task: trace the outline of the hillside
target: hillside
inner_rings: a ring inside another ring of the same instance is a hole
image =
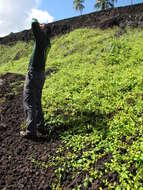
[[[139,3],[139,4],[132,5],[121,7],[112,8],[107,10],[97,11],[87,14],[74,17],[56,21],[51,23],[48,23],[47,26],[52,29],[51,30],[52,32],[51,37],[53,37],[65,34],[70,32],[76,29],[88,27],[91,28],[98,28],[105,29],[117,26],[123,28],[131,26],[132,27],[142,27],[143,25],[143,13],[142,15],[143,9],[143,3]],[[27,42],[31,40],[33,40],[33,35],[32,30],[26,30],[16,33],[11,33],[7,36],[0,38],[0,44],[7,44],[19,41],[23,41]]]
[[[0,139],[2,146],[0,153],[0,189],[34,189],[77,189],[87,189],[91,190],[102,189],[113,189],[120,190],[122,189],[143,190],[143,73],[143,30],[140,28],[127,28],[124,30],[117,28],[102,30],[98,29],[89,29],[85,28],[75,30],[70,33],[55,38],[51,40],[52,45],[48,55],[46,66],[46,72],[47,76],[43,91],[42,101],[46,124],[50,127],[50,137],[35,142],[23,140],[19,137],[19,129],[25,126],[24,121],[22,107],[22,95],[24,76],[27,72],[28,62],[31,52],[33,42],[18,42],[13,45],[0,45],[0,71],[1,75],[0,84],[0,114],[1,118],[0,131]]]

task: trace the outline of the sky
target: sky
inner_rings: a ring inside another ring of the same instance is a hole
[[[59,20],[76,16],[80,15],[80,13],[74,10],[73,5],[73,0],[0,0],[0,37],[7,35],[12,32],[18,32],[26,29],[30,29],[30,25],[31,21],[32,18],[36,18],[42,23],[48,23]],[[82,14],[86,14],[95,11],[94,6],[96,0],[85,0],[85,8]],[[116,6],[124,6],[133,3],[142,3],[143,1],[143,0],[118,0],[118,3],[116,3]]]

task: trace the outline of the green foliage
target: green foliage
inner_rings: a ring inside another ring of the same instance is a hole
[[[83,3],[86,1],[84,0],[74,0],[73,2],[75,10],[79,10],[82,15],[82,12],[85,7]]]
[[[18,95],[20,88],[22,88],[24,85],[24,81],[18,81],[11,83],[10,86],[11,87],[13,92],[14,92],[15,95]]]
[[[20,128],[21,130],[25,130],[26,128],[26,121],[25,121],[21,124]]]
[[[115,7],[114,6],[115,2],[117,2],[117,0],[97,0],[95,6],[95,8],[103,10],[111,8]]]
[[[57,71],[47,77],[44,87],[42,101],[45,118],[46,123],[51,126],[56,126],[64,128],[60,134],[61,144],[56,151],[55,156],[49,158],[50,167],[48,163],[38,161],[32,158],[32,162],[38,166],[42,166],[46,169],[53,167],[57,176],[57,181],[54,181],[52,185],[55,189],[61,188],[64,181],[64,176],[68,176],[71,182],[75,180],[74,189],[88,189],[98,180],[101,182],[100,189],[107,187],[107,189],[114,189],[118,190],[123,189],[142,189],[143,183],[143,129],[143,79],[142,75],[143,65],[143,31],[140,29],[129,29],[121,36],[117,37],[117,28],[104,31],[97,29],[79,29],[67,34],[52,40],[52,46],[48,55],[46,66],[46,70],[53,68]],[[23,57],[16,61],[12,61],[7,64],[0,64],[0,71],[6,71],[6,65],[10,70],[19,72],[19,68],[23,67],[22,60],[27,58]]]
[[[28,63],[30,56],[30,54],[32,50],[32,46],[33,42],[25,43],[27,42],[17,42],[16,44],[10,45],[0,45],[0,58],[1,56],[0,63],[0,72],[3,73],[7,72],[22,73],[26,73],[27,67],[28,67]]]
[[[111,8],[114,8],[115,2],[117,2],[117,0],[96,0],[96,2],[94,6],[96,9],[100,9],[103,10]],[[82,15],[82,12],[85,7],[85,5],[84,7],[85,0],[74,0],[73,2],[74,8],[75,10],[79,10]]]

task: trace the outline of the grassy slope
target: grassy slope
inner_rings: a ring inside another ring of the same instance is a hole
[[[143,101],[143,79],[142,75],[143,67],[143,31],[139,29],[128,29],[127,32],[120,36],[116,35],[118,29],[108,30],[79,29],[60,37],[55,38],[52,42],[52,47],[49,53],[47,61],[46,69],[53,68],[57,71],[47,77],[43,91],[43,106],[46,122],[53,126],[65,127],[65,132],[61,132],[62,145],[60,145],[54,158],[50,158],[48,163],[44,163],[46,167],[54,165],[57,176],[57,180],[53,182],[53,189],[60,187],[64,181],[63,176],[68,175],[70,180],[79,177],[80,181],[77,187],[88,189],[90,185],[94,183],[96,179],[100,179],[101,185],[110,189],[139,189],[143,189]],[[14,46],[10,47],[4,46],[0,46],[0,72],[6,72],[8,71],[13,72],[26,73],[27,65],[31,51],[31,46],[32,42],[28,44],[19,42]],[[14,60],[15,55],[20,55],[18,60]],[[33,163],[40,163],[40,160],[35,162],[33,157]]]

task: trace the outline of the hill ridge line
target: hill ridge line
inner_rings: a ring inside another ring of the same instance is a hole
[[[97,27],[104,29],[109,28],[115,26],[123,27],[127,26],[131,26],[135,27],[139,26],[143,26],[143,2],[139,4],[126,6],[124,7],[119,7],[112,9],[105,10],[94,12],[88,14],[82,15],[60,20],[47,24],[51,29],[52,31],[52,37],[63,34],[67,33],[74,30],[75,29],[86,27],[99,28]],[[0,44],[7,44],[12,42],[23,41],[28,41],[33,39],[33,35],[31,29],[27,30],[25,30],[20,32],[14,33],[10,33],[9,35],[0,38]]]

